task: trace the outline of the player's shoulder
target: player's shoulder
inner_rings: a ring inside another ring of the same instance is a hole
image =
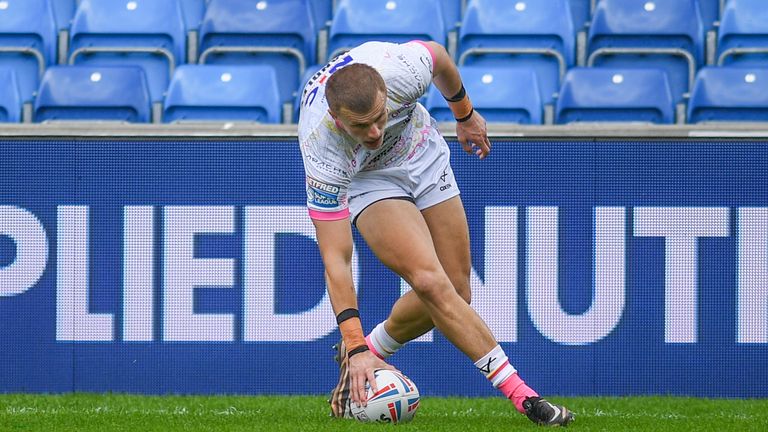
[[[413,56],[430,55],[431,48],[426,42],[414,40],[409,42],[401,43],[395,43],[379,41],[369,41],[357,46],[349,51],[351,57],[356,62],[368,63],[373,65],[380,62],[395,61],[402,59],[403,56]]]

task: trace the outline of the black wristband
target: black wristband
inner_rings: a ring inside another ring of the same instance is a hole
[[[474,112],[474,108],[473,107],[470,111],[470,113],[464,117],[455,119],[459,123],[468,121],[472,116]]]
[[[369,347],[366,345],[362,345],[349,351],[347,355],[350,359],[353,355],[358,354],[367,351],[369,351]]]
[[[341,324],[343,322],[347,320],[355,317],[359,317],[359,312],[358,310],[353,308],[349,308],[339,313],[336,317],[337,324]]]
[[[452,97],[448,98],[449,97],[443,97],[445,98],[447,102],[458,102],[462,100],[466,97],[466,91],[463,82],[461,88],[457,94]]]

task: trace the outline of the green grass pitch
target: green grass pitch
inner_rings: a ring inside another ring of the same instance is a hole
[[[0,395],[0,431],[138,431],[188,432],[197,431],[381,431],[393,428],[400,432],[411,431],[484,432],[539,429],[523,416],[515,412],[509,402],[502,398],[451,398],[423,397],[419,411],[413,423],[396,425],[362,424],[354,421],[329,418],[327,404],[322,396],[145,396],[109,394],[21,395]],[[580,431],[768,431],[768,399],[712,399],[665,397],[551,397],[553,401],[567,405],[576,413],[576,421],[567,429]]]

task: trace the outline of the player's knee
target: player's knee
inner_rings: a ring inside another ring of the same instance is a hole
[[[439,302],[452,288],[449,280],[445,274],[439,271],[425,270],[421,270],[411,275],[409,282],[414,290],[422,300],[431,303]]]

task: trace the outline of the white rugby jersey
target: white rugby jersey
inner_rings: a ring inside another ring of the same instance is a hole
[[[418,41],[402,44],[379,42],[367,42],[337,57],[324,67],[309,80],[303,91],[298,133],[306,176],[307,203],[312,219],[329,220],[341,219],[348,216],[348,194],[349,186],[356,173],[402,165],[416,155],[424,145],[432,127],[429,113],[417,100],[425,93],[432,80],[434,57],[428,45]],[[340,68],[353,63],[364,63],[376,69],[386,82],[388,115],[382,146],[375,150],[369,150],[357,143],[338,127],[328,111],[328,105],[325,95],[325,84],[330,75]]]

